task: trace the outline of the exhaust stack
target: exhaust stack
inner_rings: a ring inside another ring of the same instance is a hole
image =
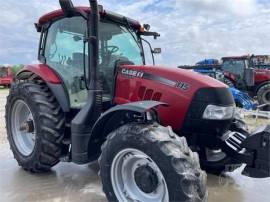
[[[97,0],[89,0],[91,11],[87,16],[87,35],[84,41],[88,42],[88,78],[85,78],[87,82],[88,98],[86,104],[75,117],[72,121],[71,126],[72,138],[71,136],[72,148],[72,161],[78,164],[83,164],[89,162],[88,153],[88,144],[90,137],[92,129],[97,119],[100,117],[102,104],[102,94],[98,84],[98,76],[99,46],[99,22],[100,18]]]

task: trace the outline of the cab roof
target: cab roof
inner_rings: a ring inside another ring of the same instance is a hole
[[[250,58],[250,56],[248,55],[245,55],[241,56],[237,56],[223,57],[220,59],[224,60],[228,60],[232,59],[239,60],[245,60]]]
[[[128,21],[129,25],[133,28],[138,29],[142,28],[141,27],[140,23],[137,21],[124,16],[110,11],[107,11],[103,9],[104,10],[100,12],[101,18],[110,19],[118,23],[122,24],[126,24],[126,21]],[[64,13],[62,9],[58,9],[58,10],[53,11],[46,14],[40,17],[36,26],[41,26],[52,21],[65,17]],[[83,11],[87,13],[90,13],[91,11],[90,7],[85,7],[79,6],[81,7],[76,7],[76,9]]]

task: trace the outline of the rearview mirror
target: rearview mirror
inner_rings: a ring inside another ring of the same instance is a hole
[[[155,54],[160,54],[162,52],[161,48],[154,48],[154,50],[152,50],[152,53]]]

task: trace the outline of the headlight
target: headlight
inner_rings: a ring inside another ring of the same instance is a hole
[[[234,117],[235,110],[235,106],[227,106],[227,107],[212,105],[208,105],[205,110],[203,115],[203,119],[216,120],[225,120],[230,119]]]

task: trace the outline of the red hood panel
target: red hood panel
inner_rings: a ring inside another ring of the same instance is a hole
[[[211,88],[209,87],[218,88],[223,88],[227,86],[223,83],[217,80],[205,75],[189,70],[187,70],[179,68],[168,67],[156,66],[141,66],[129,65],[125,65],[121,67],[123,68],[127,67],[126,68],[144,72],[149,73],[153,75],[161,77],[177,82],[183,82],[189,84],[190,88],[190,90],[196,90],[199,88]]]
[[[161,120],[164,125],[170,125],[176,129],[182,128],[181,127],[193,97],[197,90],[203,88],[226,88],[226,85],[210,77],[188,70],[167,67],[145,66],[124,65],[119,68],[116,84],[115,103],[120,104],[142,100],[155,100],[164,102],[169,104],[169,108],[162,107],[158,108],[161,115]]]

